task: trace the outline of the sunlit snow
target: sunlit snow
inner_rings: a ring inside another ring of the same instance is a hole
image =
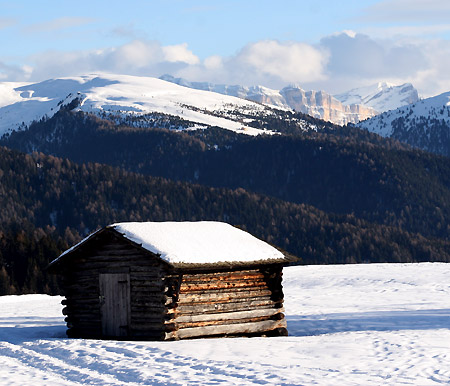
[[[41,295],[11,296],[0,297],[0,385],[9,385],[200,385],[430,385],[449,384],[450,377],[450,265],[438,263],[389,264],[287,267],[284,274],[285,307],[290,336],[275,338],[198,339],[174,342],[114,341],[67,339],[60,298]]]
[[[109,112],[134,115],[154,113],[163,113],[182,118],[187,121],[205,126],[216,126],[249,135],[254,135],[271,132],[250,127],[241,122],[238,117],[232,118],[234,110],[253,113],[263,111],[264,107],[259,104],[234,97],[211,92],[186,88],[157,78],[107,74],[102,73],[81,76],[53,79],[38,83],[30,84],[22,84],[6,82],[0,84],[0,135],[13,129],[18,129],[22,124],[27,125],[44,117],[51,117],[59,110],[61,105],[66,105],[76,98],[80,99],[81,104],[78,109],[85,112],[96,113]]]

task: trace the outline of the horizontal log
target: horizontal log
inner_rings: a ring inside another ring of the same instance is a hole
[[[226,325],[199,327],[188,328],[166,333],[165,340],[176,339],[183,339],[206,336],[236,335],[257,334],[261,334],[279,328],[286,328],[286,321],[284,320],[271,320],[248,323]]]
[[[99,290],[82,291],[82,290],[78,291],[74,290],[66,290],[64,296],[68,299],[72,300],[91,299],[98,299],[99,294]]]
[[[137,276],[132,275],[131,277],[130,275],[131,283],[132,283],[136,285],[157,285],[161,286],[163,285],[167,285],[167,284],[163,279],[156,277],[150,278],[135,277]]]
[[[131,271],[130,274],[130,278],[137,280],[153,280],[156,278],[166,280],[162,272],[159,268],[160,267],[152,267],[154,268],[144,270],[142,271]]]
[[[149,259],[149,257],[141,252],[135,249],[124,249],[102,248],[91,254],[90,254],[89,258],[92,258],[96,256],[115,256],[120,257],[137,256],[142,259]]]
[[[217,313],[224,312],[241,311],[245,311],[250,310],[256,308],[280,308],[283,306],[283,302],[275,302],[271,300],[264,300],[260,301],[254,301],[242,303],[221,303],[211,304],[189,305],[181,305],[173,309],[169,309],[168,313],[174,312],[178,314],[187,314],[185,315],[204,313]]]
[[[138,285],[137,286],[135,282],[131,282],[131,291],[136,292],[134,293],[145,292],[151,292],[162,293],[166,291],[167,290],[162,283],[152,283],[145,285]]]
[[[135,323],[133,320],[130,326],[131,330],[136,331],[150,330],[151,331],[164,331],[164,323],[153,323],[149,322]]]
[[[208,290],[216,291],[223,290],[230,290],[230,291],[242,289],[242,290],[261,289],[267,289],[269,288],[265,282],[253,283],[255,282],[241,283],[235,283],[237,284],[231,283],[229,284],[225,282],[224,283],[211,285],[212,284],[207,284],[191,286],[184,286],[180,287],[180,294],[190,292],[200,292]]]
[[[139,321],[148,320],[154,322],[167,320],[165,318],[165,310],[152,310],[148,312],[141,312],[131,311],[131,319],[134,320]]]
[[[85,298],[87,294],[91,294],[94,293],[98,294],[99,290],[98,282],[97,285],[90,284],[88,285],[73,285],[64,287],[66,291],[66,292],[76,294],[74,295],[82,294]]]
[[[65,323],[66,322],[69,323],[79,323],[80,321],[80,319],[72,316],[73,315],[69,315],[64,318]],[[99,316],[95,316],[97,317],[85,318],[81,319],[89,323],[101,323],[101,320]]]
[[[143,273],[148,272],[148,273],[153,272],[157,272],[154,270],[159,269],[161,273],[161,277],[165,277],[165,270],[163,266],[161,261],[159,264],[155,264],[152,266],[142,266],[134,264],[130,266],[130,272],[136,273],[145,272]]]
[[[134,308],[139,309],[145,308],[146,309],[165,309],[163,301],[157,301],[153,299],[149,300],[139,299],[131,299],[131,308],[134,309]]]
[[[173,322],[180,323],[194,322],[213,321],[236,320],[256,317],[271,316],[278,314],[282,314],[284,312],[284,308],[282,307],[276,309],[272,308],[264,309],[258,309],[245,311],[229,312],[214,314],[185,315],[181,315],[175,318]]]
[[[144,271],[146,267],[148,271],[150,269],[156,266],[156,263],[151,261],[145,261],[139,262],[139,269],[136,265],[135,261],[132,262],[119,260],[112,260],[110,261],[87,261],[76,265],[76,271],[79,272],[88,271],[98,269],[103,269],[107,270],[108,269],[121,267],[122,268],[130,268],[130,270],[137,270]]]
[[[213,276],[205,275],[198,275],[194,277],[190,278],[183,277],[182,283],[187,285],[196,284],[214,281],[225,281],[258,280],[266,280],[265,276],[261,273],[256,273],[252,274],[248,274],[218,275]]]
[[[221,276],[227,275],[244,274],[259,274],[262,272],[258,269],[241,269],[243,270],[225,271],[201,272],[199,273],[183,273],[183,279],[194,279],[200,276],[216,277]]]
[[[81,330],[88,329],[96,329],[101,330],[101,322],[94,322],[85,321],[81,322],[71,322],[67,323],[67,327],[70,328],[76,328]]]
[[[202,327],[211,326],[227,325],[245,323],[251,323],[269,320],[280,320],[284,318],[284,314],[275,314],[277,315],[269,316],[251,317],[247,318],[239,319],[205,321],[197,322],[173,323],[173,321],[171,322],[173,327],[171,327],[169,322],[168,324],[170,328],[165,331],[176,330],[180,330],[186,328]]]
[[[214,280],[207,282],[200,282],[196,284],[186,284],[182,283],[180,287],[180,293],[213,289],[241,288],[263,287],[267,287],[266,281],[262,279],[257,279],[253,280],[226,281]]]
[[[283,303],[283,298],[275,298],[271,296],[260,296],[262,297],[245,298],[241,298],[229,300],[225,300],[223,301],[219,299],[217,300],[197,302],[190,302],[178,303],[174,304],[174,308],[181,308],[185,306],[199,307],[207,305],[211,305],[214,308],[216,304],[219,307],[225,304],[232,304],[237,306],[235,307],[244,307],[249,305],[262,304],[262,302],[267,302],[265,303],[270,304]]]
[[[239,301],[249,299],[253,299],[261,297],[268,297],[272,296],[272,291],[266,289],[261,290],[254,290],[234,292],[217,292],[211,293],[210,291],[206,291],[201,293],[190,293],[180,294],[178,301],[179,304],[188,303],[216,302]]]
[[[86,321],[100,321],[102,316],[98,313],[68,313],[66,314],[67,319],[71,321],[71,322]]]
[[[151,301],[158,302],[160,298],[162,303],[164,298],[165,301],[165,298],[162,291],[159,291],[155,289],[151,289],[151,287],[149,290],[145,291],[141,289],[139,291],[131,289],[132,299],[135,300]]]

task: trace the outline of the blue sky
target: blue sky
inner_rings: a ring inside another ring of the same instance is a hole
[[[447,73],[450,62],[450,2],[446,0],[367,0],[330,1],[306,0],[188,1],[184,0],[158,1],[142,0],[111,1],[98,0],[58,1],[50,0],[30,1],[20,0],[8,1],[0,0],[0,81],[36,81],[54,77],[101,71],[151,76],[159,76],[166,73],[197,81],[251,85],[260,84],[278,89],[290,83],[296,83],[307,89],[323,89],[330,92],[337,92],[382,81],[397,83],[412,82],[425,97],[450,90],[450,77]]]

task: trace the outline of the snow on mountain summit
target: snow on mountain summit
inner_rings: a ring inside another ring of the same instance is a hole
[[[268,131],[246,127],[232,112],[237,109],[248,112],[262,112],[265,108],[259,104],[234,97],[201,90],[189,89],[157,78],[107,74],[102,73],[53,79],[37,83],[29,84],[22,84],[6,82],[0,84],[0,135],[12,130],[25,126],[44,117],[51,117],[59,110],[62,105],[66,105],[77,99],[78,105],[77,110],[98,114],[103,112],[116,114],[133,115],[160,113],[175,116],[200,126],[216,126],[231,130],[253,135]]]
[[[386,111],[395,109],[399,107],[417,102],[419,100],[418,93],[411,83],[407,83],[400,85],[396,85],[386,82],[379,82],[379,83],[369,86],[354,89],[334,96],[337,99],[346,105],[358,104],[373,108],[375,110],[381,113]]]
[[[386,112],[375,117],[359,123],[358,126],[386,137],[393,136],[395,127],[399,126],[401,119],[401,129],[408,130],[416,126],[422,121],[426,121],[435,120],[443,122],[450,126],[450,91],[437,96],[421,100],[411,105],[400,107],[395,110]]]

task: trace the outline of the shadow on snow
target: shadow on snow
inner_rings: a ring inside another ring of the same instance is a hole
[[[343,332],[366,331],[387,331],[410,330],[419,330],[438,329],[445,328],[450,329],[450,309],[432,309],[430,310],[381,311],[371,312],[334,313],[328,314],[306,315],[287,315],[286,317],[290,336],[308,336]]]

